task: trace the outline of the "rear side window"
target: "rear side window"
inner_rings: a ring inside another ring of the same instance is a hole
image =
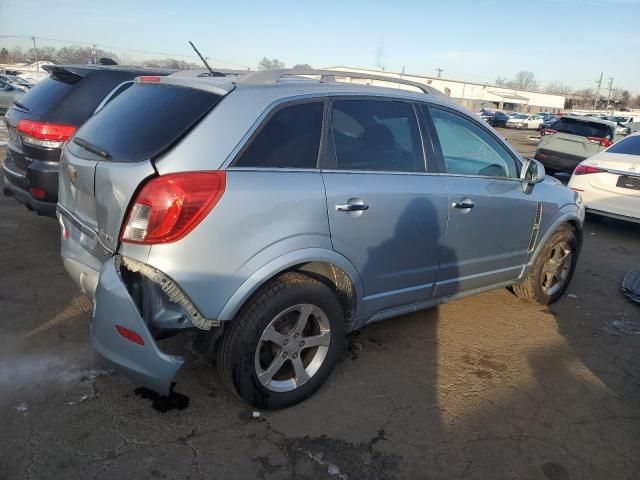
[[[271,168],[316,168],[318,157],[322,126],[323,110],[324,106],[323,102],[312,102],[291,105],[277,110],[267,121],[238,159],[234,162],[233,166],[240,167]]]
[[[333,102],[332,115],[332,130],[335,147],[337,169],[350,170],[408,172],[424,172],[425,168],[421,142],[416,116],[412,105],[404,102],[367,100],[338,100]]]
[[[517,171],[515,161],[505,148],[484,129],[472,122],[457,114],[435,108],[431,108],[430,110],[441,148],[447,172],[453,174],[498,177],[517,178]]]
[[[608,153],[626,154],[633,155],[640,155],[640,136],[636,135],[627,137],[619,141],[609,148],[607,150]]]
[[[81,127],[74,138],[79,140],[79,145],[104,152],[114,161],[123,162],[135,162],[155,157],[165,151],[188,132],[195,124],[219,102],[222,97],[212,93],[200,90],[161,84],[135,84],[116,97]]]
[[[612,129],[606,125],[593,122],[583,121],[563,117],[554,123],[553,128],[556,132],[571,134],[586,137],[590,137],[607,138],[611,140],[613,137]]]
[[[66,96],[70,94],[74,87],[73,83],[69,83],[49,77],[34,85],[19,101],[20,105],[26,109],[35,116],[41,115],[58,106]]]

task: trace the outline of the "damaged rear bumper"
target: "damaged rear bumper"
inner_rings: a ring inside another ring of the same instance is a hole
[[[115,370],[124,375],[136,383],[162,394],[168,394],[174,377],[184,362],[183,358],[163,353],[158,347],[138,308],[131,297],[119,273],[118,257],[113,257],[103,265],[95,292],[94,314],[90,330],[91,343],[95,350],[111,364]],[[121,331],[134,332],[137,336],[135,341],[124,337]]]

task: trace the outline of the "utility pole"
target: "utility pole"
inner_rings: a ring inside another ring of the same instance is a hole
[[[612,91],[613,77],[610,77],[609,80],[608,91],[607,104],[606,108],[608,111],[610,107],[611,93]]]
[[[33,42],[35,55],[36,71],[39,72],[38,54],[37,49],[36,38],[34,35],[32,38]]]
[[[599,98],[600,91],[603,78],[603,72],[601,72],[601,74],[599,78],[600,79],[596,81],[597,86],[595,98],[594,103],[594,110],[597,110],[597,105]]]
[[[435,69],[437,73],[437,78],[441,78],[441,74],[443,70],[442,68],[437,68]]]

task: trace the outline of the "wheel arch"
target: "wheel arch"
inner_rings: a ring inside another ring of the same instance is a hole
[[[225,304],[218,317],[222,321],[228,321],[233,319],[241,308],[253,295],[259,288],[278,276],[290,271],[297,271],[321,281],[331,288],[337,294],[344,311],[347,321],[348,329],[355,324],[359,314],[362,310],[362,287],[359,274],[351,262],[336,252],[319,248],[309,248],[288,253],[271,261],[252,274],[236,291]]]
[[[578,245],[578,250],[580,250],[583,242],[583,217],[581,217],[577,208],[572,208],[564,211],[560,211],[557,217],[546,230],[538,242],[526,265],[526,270],[532,267],[549,239],[561,228],[566,225],[570,226],[574,232]]]

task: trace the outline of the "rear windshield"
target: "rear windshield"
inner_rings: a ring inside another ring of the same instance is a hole
[[[595,137],[612,139],[612,129],[605,125],[593,122],[576,120],[577,119],[565,118],[561,118],[553,124],[553,129],[559,132],[588,137]]]
[[[19,101],[19,107],[21,106],[36,116],[40,115],[47,112],[51,109],[56,107],[73,89],[73,84],[65,82],[49,77],[38,83],[25,94]]]
[[[135,84],[107,104],[102,110],[88,120],[79,130],[74,138],[81,146],[103,152],[105,157],[118,162],[136,162],[155,157],[162,153],[187,133],[208,112],[217,104],[222,97],[218,95],[200,90],[161,84]]]
[[[640,155],[640,136],[636,135],[627,137],[619,141],[610,147],[607,151],[609,153],[625,154],[636,155]]]

